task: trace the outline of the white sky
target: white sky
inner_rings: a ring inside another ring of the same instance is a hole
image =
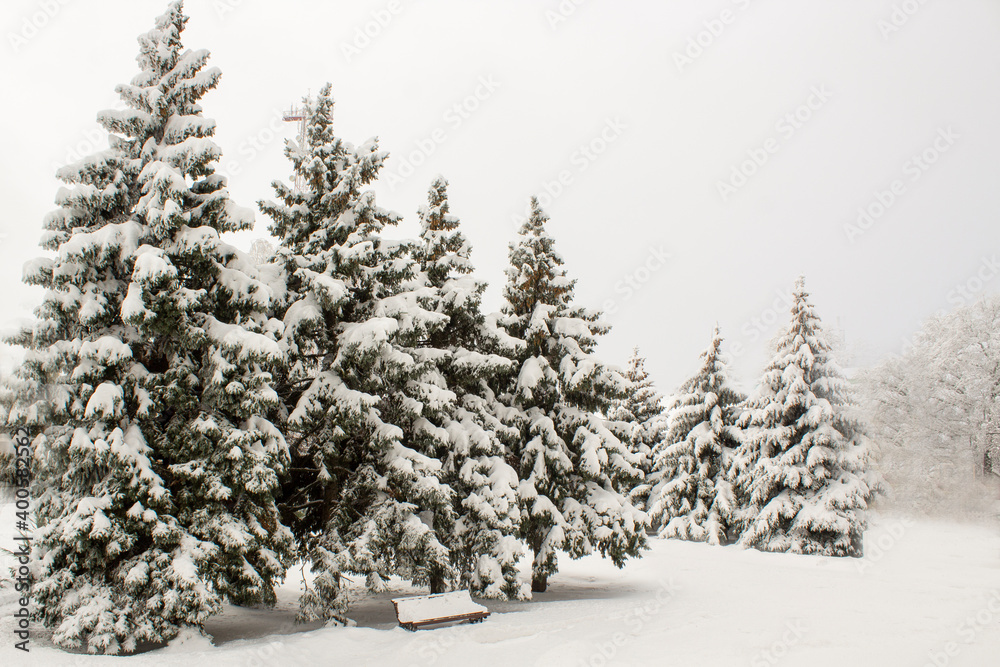
[[[409,177],[376,187],[381,203],[407,217],[396,236],[416,235],[415,214],[435,173],[448,177],[453,212],[461,217],[480,275],[491,283],[485,306],[497,309],[514,217],[564,171],[565,188],[549,205],[550,228],[584,305],[598,307],[613,300],[612,331],[600,345],[606,359],[623,365],[632,346],[639,345],[661,390],[669,392],[695,369],[716,320],[728,340],[739,380],[750,386],[768,357],[767,341],[789,317],[782,296],[802,272],[824,322],[841,327],[860,364],[897,351],[925,317],[964,299],[955,289],[998,291],[1000,267],[989,262],[999,249],[1000,153],[1000,3],[996,0],[841,0],[821,3],[790,0],[630,1],[562,0],[569,16],[552,26],[559,0],[486,2],[443,0],[326,2],[245,0],[188,0],[185,46],[210,49],[224,79],[202,104],[215,120],[234,199],[245,206],[271,196],[270,181],[289,174],[281,147],[294,128],[274,122],[276,112],[332,81],[339,135],[357,144],[376,134],[391,156],[385,173],[398,174],[419,143],[434,150]],[[37,255],[41,224],[59,186],[53,172],[75,149],[100,149],[95,113],[118,103],[112,88],[135,74],[136,38],[167,5],[163,0],[6,0],[1,15],[0,84],[3,88],[0,243],[0,326],[30,315],[42,294],[19,283],[22,263]],[[870,228],[849,242],[844,228],[898,179],[896,200]],[[724,201],[717,186],[743,161],[770,149],[766,162]],[[384,19],[367,45],[354,40],[375,12]],[[676,59],[698,35],[707,47],[680,68]],[[236,240],[242,248],[266,232],[269,219],[258,213],[257,230]],[[610,140],[592,160],[579,151],[603,134]],[[894,4],[914,11],[889,34]],[[647,273],[644,265],[661,251],[670,255],[664,267]],[[481,96],[462,117],[452,107],[478,91]],[[935,162],[922,171],[911,159],[927,150]],[[798,109],[804,121],[795,127],[781,120]],[[643,283],[630,295],[624,277]]]

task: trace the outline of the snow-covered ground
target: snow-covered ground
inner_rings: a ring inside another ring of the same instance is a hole
[[[1000,665],[1000,531],[993,527],[882,517],[866,537],[866,558],[859,560],[772,554],[654,539],[649,553],[620,571],[598,558],[561,561],[562,571],[550,580],[550,590],[529,603],[485,603],[495,613],[483,623],[410,633],[397,627],[390,598],[413,592],[402,584],[381,596],[362,596],[351,609],[359,627],[343,628],[291,627],[299,581],[294,569],[280,592],[277,610],[229,609],[208,625],[216,646],[200,638],[134,657],[116,658],[68,654],[53,647],[41,631],[33,638],[30,655],[13,649],[11,594],[0,592],[0,665],[202,665],[222,666],[301,665],[535,665],[549,667],[591,665],[705,665],[881,667],[965,665],[979,667]],[[0,514],[4,527],[12,525],[9,505]]]

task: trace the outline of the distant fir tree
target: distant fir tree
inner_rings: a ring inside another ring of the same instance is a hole
[[[661,536],[719,544],[727,543],[727,534],[735,522],[735,502],[731,485],[727,478],[731,458],[740,444],[741,434],[737,424],[741,414],[741,404],[746,398],[730,381],[725,360],[721,352],[722,339],[716,326],[710,347],[700,356],[704,360],[699,371],[682,385],[669,417],[669,428],[663,441],[655,453],[654,471],[650,475],[651,490],[647,507],[652,526],[661,526]]]
[[[775,354],[740,422],[745,429],[744,443],[735,456],[731,474],[740,508],[741,545],[761,550],[837,556],[861,556],[867,504],[874,491],[867,483],[869,456],[864,427],[845,379],[832,359],[828,345],[800,277],[795,286],[790,327],[778,340]]]
[[[643,480],[637,484],[630,494],[630,498],[636,506],[645,508],[650,488],[647,478],[653,469],[653,452],[665,435],[667,423],[667,414],[661,394],[656,390],[653,381],[645,369],[645,362],[637,346],[630,357],[626,377],[632,383],[632,387],[623,398],[616,400],[608,416],[612,421],[621,423],[623,428],[623,436],[631,451],[638,459],[638,466],[643,474]]]
[[[60,208],[46,218],[42,245],[56,255],[27,263],[25,280],[46,290],[36,321],[9,340],[26,348],[7,422],[32,429],[35,453],[34,494],[37,524],[32,569],[35,615],[53,630],[56,644],[108,654],[133,651],[139,643],[169,640],[184,626],[199,626],[227,600],[243,604],[273,603],[273,585],[283,577],[291,558],[292,537],[279,518],[273,494],[289,457],[283,437],[269,419],[278,404],[268,368],[281,358],[277,345],[265,335],[270,294],[247,257],[219,239],[222,232],[251,229],[254,214],[231,203],[224,178],[213,171],[221,151],[211,139],[216,123],[203,117],[198,101],[219,82],[220,70],[206,67],[209,52],[184,50],[180,38],[186,22],[181,2],[172,2],[150,32],[140,36],[139,71],[130,84],[116,87],[127,108],[99,113],[98,120],[110,134],[110,147],[58,171],[59,178],[70,185],[56,195]]]
[[[520,478],[519,493],[522,510],[520,532],[533,554],[532,591],[545,592],[548,577],[557,571],[557,551],[562,548],[575,558],[597,551],[621,567],[628,556],[637,556],[645,544],[645,515],[624,496],[641,476],[636,460],[602,417],[630,386],[622,373],[600,361],[594,353],[597,337],[608,329],[599,322],[597,313],[573,306],[574,281],[569,279],[545,227],[548,217],[533,197],[530,217],[522,226],[517,244],[511,244],[504,304],[499,322],[508,335],[527,343],[517,355],[518,372],[504,397],[521,412],[523,424],[520,442],[513,452]]]
[[[457,577],[442,536],[455,532],[452,489],[441,482],[442,466],[437,456],[448,448],[448,434],[442,424],[456,396],[437,382],[436,360],[447,353],[427,346],[429,335],[448,324],[448,315],[428,310],[420,304],[433,292],[414,283],[418,270],[410,255],[412,244],[387,240],[381,234],[400,217],[377,206],[373,191],[363,189],[374,181],[388,154],[380,151],[374,138],[357,148],[334,135],[332,91],[327,83],[315,100],[305,100],[307,145],[289,144],[286,153],[303,190],[279,181],[273,185],[279,201],[259,204],[273,222],[271,233],[280,240],[274,264],[284,275],[275,281],[288,287],[280,311],[282,325],[279,341],[288,358],[279,391],[289,412],[283,426],[292,448],[293,474],[285,486],[282,508],[299,541],[301,555],[317,574],[301,599],[300,620],[322,619],[331,624],[343,622],[348,603],[342,580],[344,573],[361,573],[371,590],[382,590],[386,579],[395,574],[421,585]]]
[[[448,325],[430,332],[426,346],[448,352],[436,358],[440,386],[456,394],[442,414],[447,448],[438,455],[443,462],[443,479],[455,491],[455,532],[448,544],[459,581],[431,580],[431,593],[442,592],[445,587],[468,587],[476,596],[513,599],[531,597],[526,584],[519,579],[518,561],[524,551],[517,537],[520,513],[517,494],[518,474],[506,461],[508,450],[516,444],[519,434],[514,410],[500,404],[491,388],[501,376],[509,374],[514,365],[509,359],[489,351],[503,349],[503,343],[489,331],[480,307],[486,283],[472,277],[471,247],[459,228],[459,219],[450,213],[446,180],[438,176],[431,185],[427,205],[419,210],[420,238],[415,253],[420,265],[420,284],[431,291],[421,301],[427,309],[448,316]]]

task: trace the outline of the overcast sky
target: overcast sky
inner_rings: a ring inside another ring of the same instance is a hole
[[[749,387],[768,359],[767,342],[788,319],[787,293],[801,273],[825,324],[842,330],[857,365],[897,351],[925,317],[1000,286],[997,211],[1000,207],[1000,1],[837,0],[722,0],[678,2],[587,0],[417,1],[187,0],[186,47],[209,49],[224,78],[203,102],[206,116],[216,119],[232,196],[244,206],[271,196],[270,181],[290,173],[281,148],[295,128],[279,121],[280,111],[330,81],[336,97],[336,132],[355,144],[377,135],[390,156],[377,191],[381,204],[406,216],[395,236],[416,235],[415,213],[436,173],[449,178],[452,208],[472,242],[479,274],[491,283],[485,306],[498,309],[509,242],[532,194],[541,195],[581,304],[606,310],[613,329],[600,346],[606,359],[622,365],[637,344],[661,389],[667,393],[692,372],[718,321],[740,380]],[[95,121],[97,111],[119,104],[112,88],[135,75],[136,38],[167,5],[160,0],[6,0],[2,12],[2,196],[0,325],[31,315],[42,294],[19,283],[22,263],[38,255],[42,218],[54,205],[57,166],[107,144]],[[236,239],[241,248],[267,233],[268,219],[258,212],[257,229]]]

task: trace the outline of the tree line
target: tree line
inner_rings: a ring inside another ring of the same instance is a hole
[[[304,103],[306,139],[286,146],[296,184],[275,181],[273,199],[258,203],[279,246],[262,266],[222,239],[226,232],[253,229],[254,212],[234,204],[215,166],[222,155],[198,101],[221,79],[206,51],[183,48],[183,3],[174,1],[140,39],[139,74],[116,88],[126,107],[98,114],[110,146],[59,170],[58,209],[45,218],[42,245],[51,255],[27,262],[24,281],[46,290],[35,320],[7,340],[26,349],[24,360],[2,397],[8,423],[32,429],[36,522],[32,571],[36,618],[53,629],[56,643],[103,653],[132,652],[142,643],[170,639],[184,626],[200,626],[225,603],[272,605],[275,586],[294,562],[308,563],[313,574],[301,596],[299,620],[347,623],[347,577],[360,576],[377,592],[395,575],[434,592],[468,587],[476,596],[519,600],[546,589],[561,552],[575,558],[597,553],[620,566],[646,548],[648,530],[682,538],[801,553],[860,555],[866,504],[876,490],[861,424],[800,281],[790,324],[756,393],[747,400],[729,384],[717,331],[698,375],[685,384],[672,410],[665,411],[637,357],[624,372],[596,355],[597,342],[608,330],[597,312],[580,306],[537,199],[510,249],[502,309],[483,313],[484,282],[474,277],[470,246],[449,204],[447,180],[432,181],[416,240],[391,240],[384,235],[401,217],[379,206],[371,189],[387,157],[374,139],[356,146],[335,135],[330,84]],[[530,577],[521,576],[520,559],[530,558]]]

